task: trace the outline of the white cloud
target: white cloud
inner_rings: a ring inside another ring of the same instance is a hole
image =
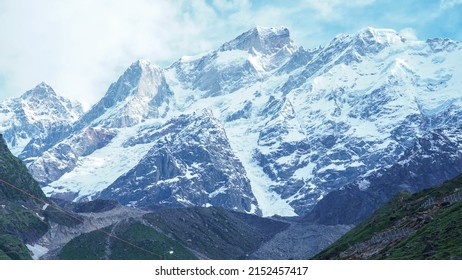
[[[87,0],[53,1],[17,0],[2,3],[0,18],[0,32],[2,39],[0,46],[0,76],[4,76],[0,85],[2,92],[1,99],[7,95],[19,95],[42,81],[49,83],[61,94],[91,104],[97,101],[104,93],[111,82],[115,81],[125,68],[137,59],[145,58],[165,66],[179,58],[180,54],[192,54],[212,48],[214,43],[209,37],[215,35],[204,31],[217,19],[214,11],[203,1],[132,0],[134,1],[110,0],[97,1]]]
[[[241,10],[249,8],[252,4],[247,0],[213,0],[212,5],[216,8],[223,11],[236,10]]]
[[[304,0],[305,4],[317,12],[317,16],[323,17],[326,21],[333,20],[337,20],[341,18],[345,11],[349,8],[358,8],[372,4],[377,0],[352,0],[348,1],[338,0],[326,0],[322,1],[314,0]]]
[[[400,36],[410,41],[414,41],[419,39],[418,38],[416,34],[416,31],[412,28],[405,28],[399,31]]]
[[[43,81],[49,83],[60,94],[91,104],[99,100],[107,89],[130,64],[138,59],[146,59],[165,67],[184,55],[192,55],[211,50],[255,26],[285,26],[289,28],[296,43],[309,48],[326,43],[339,32],[356,32],[359,28],[377,23],[367,12],[358,18],[350,18],[352,11],[373,8],[376,0],[326,0],[262,1],[240,0],[97,0],[40,0],[24,0],[6,1],[0,0],[0,101],[8,96],[17,96]],[[441,5],[447,7],[461,1],[441,1]],[[410,38],[416,34],[410,29],[401,32]]]
[[[462,0],[441,0],[440,3],[440,8],[444,10],[447,9],[454,7],[454,6],[462,4]]]
[[[270,26],[288,26],[295,35],[303,32],[306,36],[318,28],[314,23],[299,27],[290,17],[303,9],[314,10],[325,15],[333,14],[343,7],[367,5],[374,0],[355,0],[346,2],[338,0],[323,1],[299,0],[290,5],[286,5],[273,1],[258,3],[247,0],[194,0],[135,0],[131,1],[119,0],[69,0],[65,1],[53,0],[16,0],[14,1],[0,1],[0,31],[2,41],[0,47],[0,100],[6,96],[19,95],[42,81],[49,83],[60,94],[91,104],[99,100],[111,83],[134,61],[141,58],[148,59],[163,66],[170,64],[183,55],[191,55],[207,51],[257,25]]]
[[[183,55],[192,55],[213,49],[226,41],[255,26],[287,26],[295,34],[302,33],[306,36],[318,28],[315,23],[305,23],[302,27],[290,17],[304,9],[321,11],[325,14],[333,13],[347,4],[339,0],[324,1],[298,0],[289,5],[274,1],[258,3],[247,0],[158,0],[154,1],[150,0],[69,0],[65,1],[53,0],[17,0],[13,1],[0,1],[0,77],[0,100],[8,96],[17,96],[43,81],[47,82],[59,93],[91,105],[99,100],[106,90],[131,63],[141,58],[150,60],[163,66],[167,66]],[[366,5],[373,0],[353,0],[350,5]]]

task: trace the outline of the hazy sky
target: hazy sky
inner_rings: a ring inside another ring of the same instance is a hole
[[[365,27],[391,28],[422,40],[434,37],[448,37],[462,42],[462,0],[403,0],[399,1],[379,0],[295,0],[289,1],[247,0],[55,0],[0,0],[0,101],[8,97],[16,97],[43,81],[51,85],[59,94],[91,105],[100,99],[107,89],[130,64],[139,59],[147,59],[165,68],[184,55],[193,55],[214,49],[254,26],[287,26],[296,44],[308,48],[326,44],[338,33],[354,33]]]

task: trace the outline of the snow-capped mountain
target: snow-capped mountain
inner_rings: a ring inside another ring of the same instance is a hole
[[[72,127],[67,138],[57,142],[40,156],[30,159],[29,169],[42,184],[47,194],[64,196],[70,199],[91,199],[99,195],[115,198],[132,205],[162,204],[175,205],[216,205],[247,212],[259,211],[266,216],[277,214],[285,216],[306,214],[328,193],[353,183],[365,180],[377,172],[402,163],[418,142],[434,131],[445,131],[461,125],[462,45],[449,39],[433,39],[425,41],[407,40],[394,30],[366,28],[353,35],[338,35],[326,46],[311,50],[296,46],[286,28],[253,28],[210,53],[191,57],[183,57],[164,70],[145,61],[138,61],[128,68],[102,99]],[[447,136],[447,144],[459,146],[460,138]],[[415,160],[427,158],[427,154],[422,153]],[[433,155],[434,164],[443,159]],[[216,191],[220,199],[212,199]],[[462,168],[453,167],[462,173]],[[238,201],[240,195],[245,201]],[[360,188],[367,189],[366,183]]]
[[[4,137],[13,154],[17,156],[23,152],[27,145],[39,147],[41,139],[47,136],[70,128],[71,124],[77,120],[83,113],[81,104],[75,101],[71,101],[61,96],[57,95],[53,89],[48,85],[44,83],[40,83],[35,88],[24,93],[21,97],[8,99],[0,103],[0,132]]]

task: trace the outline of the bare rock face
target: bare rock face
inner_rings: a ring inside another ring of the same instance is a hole
[[[246,176],[246,172],[242,165],[234,155],[229,144],[224,130],[219,121],[209,113],[205,111],[200,114],[184,115],[171,120],[161,127],[140,138],[132,138],[126,145],[134,145],[139,142],[152,142],[153,146],[134,168],[119,178],[107,188],[101,192],[100,197],[106,199],[115,199],[124,204],[140,207],[155,205],[162,207],[208,206],[217,205],[229,209],[245,212],[258,213],[257,203],[252,193],[249,181]]]

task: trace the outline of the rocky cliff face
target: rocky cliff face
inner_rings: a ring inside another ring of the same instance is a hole
[[[76,166],[80,157],[86,156],[91,154],[95,151],[105,146],[116,136],[117,132],[113,130],[99,127],[88,127],[80,133],[67,138],[51,148],[40,156],[40,158],[31,162],[28,167],[32,175],[44,186],[58,179],[68,172],[72,171]]]

